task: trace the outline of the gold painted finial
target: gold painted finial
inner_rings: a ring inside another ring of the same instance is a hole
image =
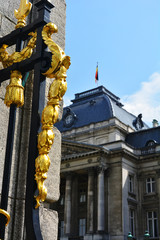
[[[28,3],[28,0],[21,0],[20,5],[18,10],[15,10],[14,14],[16,19],[18,20],[17,24],[15,28],[18,29],[16,28],[21,28],[25,26],[26,24],[25,18],[27,17],[30,12],[32,5],[29,1]]]

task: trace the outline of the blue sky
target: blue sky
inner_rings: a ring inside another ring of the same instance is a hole
[[[66,28],[66,47],[65,51],[67,55],[71,56],[71,65],[67,75],[68,89],[65,96],[65,103],[67,104],[69,99],[74,99],[74,94],[97,87],[94,81],[97,61],[99,64],[99,86],[104,85],[108,90],[112,91],[115,95],[119,96],[124,104],[126,109],[137,115],[142,112],[143,116],[143,120],[150,124],[155,117],[160,123],[160,4],[159,0],[79,0],[66,0],[67,7]]]

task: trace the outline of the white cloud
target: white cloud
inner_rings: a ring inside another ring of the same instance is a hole
[[[63,107],[65,107],[71,105],[71,101],[69,97],[65,96],[63,98]]]
[[[125,109],[130,112],[137,116],[141,112],[143,116],[143,121],[144,121],[151,126],[153,124],[151,124],[153,119],[157,119],[160,123],[160,73],[155,72],[155,73],[150,76],[149,81],[145,82],[142,82],[141,89],[132,95],[123,97],[122,100]]]

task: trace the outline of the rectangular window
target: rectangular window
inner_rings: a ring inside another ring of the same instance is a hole
[[[86,194],[82,194],[81,192],[80,196],[80,200],[81,204],[82,202],[86,202]]]
[[[158,221],[157,212],[153,211],[149,211],[151,212],[147,212],[147,225],[150,236],[151,237],[158,237]]]
[[[146,179],[146,192],[149,193],[155,192],[155,178],[151,177],[150,177]]]
[[[134,176],[133,175],[129,175],[129,192],[133,193],[134,191]]]
[[[135,211],[132,209],[130,209],[129,214],[129,225],[130,231],[133,236],[135,236]]]
[[[79,219],[79,236],[84,236],[86,231],[86,220],[84,217],[83,219]]]
[[[63,206],[64,204],[65,199],[64,195],[61,195],[60,198],[60,205]]]
[[[79,199],[80,203],[86,202],[86,189],[84,188],[80,188]]]
[[[64,235],[64,221],[60,221],[59,224],[59,237],[63,237]]]

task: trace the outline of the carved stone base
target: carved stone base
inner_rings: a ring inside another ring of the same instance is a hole
[[[99,233],[95,234],[87,234],[84,236],[84,240],[108,240],[109,238],[107,234],[103,233]]]

